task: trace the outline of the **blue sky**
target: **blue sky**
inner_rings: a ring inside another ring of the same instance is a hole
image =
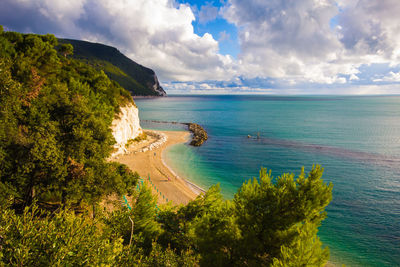
[[[218,41],[219,49],[219,53],[226,55],[230,55],[236,59],[240,51],[239,41],[237,37],[237,29],[234,24],[230,23],[226,20],[219,14],[219,10],[224,7],[225,3],[222,1],[197,1],[179,1],[179,3],[185,4],[189,4],[197,17],[192,23],[194,29],[194,33],[201,36],[206,33],[210,33]],[[207,13],[207,10],[209,10],[211,20],[199,20],[199,12]],[[214,9],[216,12],[214,13]]]
[[[136,62],[154,69],[167,93],[261,93],[284,94],[400,94],[400,8],[397,0],[356,0],[352,1],[338,0],[218,0],[212,1],[182,0],[1,0],[0,5],[0,23],[8,30],[45,34],[52,33],[57,36],[103,43],[114,46]]]

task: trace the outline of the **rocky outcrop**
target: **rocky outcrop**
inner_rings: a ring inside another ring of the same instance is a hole
[[[111,128],[112,129],[112,133],[116,141],[114,152],[111,154],[114,156],[125,153],[126,151],[126,145],[130,139],[134,139],[138,136],[143,133],[142,129],[139,122],[138,108],[133,104],[128,104],[128,105],[120,108],[120,112],[118,115],[118,117],[113,120]]]
[[[158,93],[158,96],[165,96],[167,95],[163,88],[160,85],[157,77],[155,73],[154,75],[153,78],[154,76],[153,90]]]
[[[189,131],[191,131],[193,135],[192,142],[191,140],[190,145],[195,146],[201,146],[208,138],[207,132],[204,129],[204,128],[199,125],[195,123],[186,123],[187,126],[188,124]]]

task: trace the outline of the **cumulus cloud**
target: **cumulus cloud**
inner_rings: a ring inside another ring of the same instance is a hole
[[[202,80],[212,78],[220,79],[232,75],[235,67],[231,57],[218,54],[218,43],[208,32],[202,36],[195,34],[191,23],[195,18],[190,6],[167,0],[137,0],[133,1],[117,0],[110,1],[104,0],[36,0],[2,0],[0,4],[0,22],[9,28],[17,31],[41,33],[51,32],[61,37],[75,38],[104,43],[115,46],[135,61],[155,69],[161,80]]]
[[[335,52],[339,49],[341,45],[335,34],[330,27],[330,19],[338,14],[337,6],[331,1],[294,0],[286,1],[263,1],[251,0],[247,1],[231,0],[223,14],[227,20],[235,24],[240,29],[239,36],[241,44],[241,53],[240,58],[245,66],[250,65],[252,74],[258,76],[286,77],[307,76],[312,80],[317,80],[323,77],[324,72],[330,72],[323,63],[336,60],[337,56]],[[312,70],[308,69],[310,65],[317,66]]]
[[[356,5],[344,6],[344,10],[338,17],[340,40],[344,45],[348,51],[359,56],[364,57],[368,56],[376,61],[394,61],[398,63],[400,59],[400,20],[399,16],[400,12],[400,6],[398,0],[377,0],[373,1],[367,0],[359,0]]]
[[[389,74],[381,78],[377,78],[372,81],[379,82],[400,82],[400,72],[396,72],[390,71]]]
[[[382,63],[399,64],[400,46],[400,15],[400,6],[397,0],[363,0],[357,1],[309,0],[268,1],[250,0],[246,1],[236,0],[230,0],[228,5],[223,9],[223,16],[238,27],[241,47],[239,58],[243,67],[241,72],[249,76],[274,77],[286,79],[292,79],[296,84],[305,82],[329,84],[348,82],[344,76],[348,76],[352,81],[357,80],[358,69],[362,64]],[[332,18],[337,20],[337,25],[332,26]]]
[[[283,84],[281,80],[276,81],[278,84],[274,85],[274,79],[260,79],[256,80],[250,79],[242,83],[236,83],[233,81],[213,81],[191,82],[168,82],[163,84],[170,94],[183,94],[187,93],[204,94],[277,94],[284,94],[299,95],[297,94],[326,95],[336,94],[345,95],[363,95],[398,94],[400,91],[400,84],[385,83],[377,84],[322,84],[298,84],[295,86],[291,86],[287,81]]]

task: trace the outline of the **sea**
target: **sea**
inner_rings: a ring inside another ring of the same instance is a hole
[[[327,217],[323,223],[318,234],[323,243],[330,248],[331,262],[348,266],[400,266],[400,96],[279,96],[257,95],[176,95],[161,98],[143,99],[135,100],[139,110],[143,128],[167,130],[182,130],[179,124],[156,123],[149,121],[194,122],[204,126],[210,138],[200,147],[193,147],[186,144],[180,144],[170,147],[166,152],[167,163],[181,176],[206,189],[219,182],[224,198],[231,199],[243,182],[254,177],[258,177],[260,168],[268,168],[275,177],[283,173],[299,174],[302,166],[309,172],[314,164],[320,164],[324,169],[323,181],[333,184],[333,200],[327,208]]]

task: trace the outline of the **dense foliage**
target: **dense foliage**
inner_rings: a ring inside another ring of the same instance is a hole
[[[156,201],[150,189],[145,186],[133,194],[131,203],[132,209],[121,207],[109,213],[99,213],[95,220],[64,210],[60,212],[48,214],[39,213],[35,205],[19,216],[10,210],[3,210],[0,215],[0,264],[28,265],[38,260],[45,265],[91,265],[108,264],[112,266],[301,266],[325,266],[329,256],[328,249],[323,247],[317,236],[317,229],[326,214],[324,209],[331,199],[331,187],[321,181],[322,169],[317,166],[306,176],[303,170],[295,180],[293,174],[285,174],[275,179],[263,169],[260,174],[260,178],[244,183],[232,200],[224,200],[217,185],[185,206],[176,206],[166,205],[157,210]]]
[[[232,200],[225,200],[222,196],[218,185],[212,187],[206,192],[184,206],[163,205],[157,207],[157,200],[145,183],[139,190],[134,190],[138,177],[123,165],[107,161],[113,140],[109,127],[115,114],[124,103],[132,101],[129,93],[108,78],[105,74],[71,58],[73,47],[67,44],[57,46],[57,39],[51,35],[42,36],[3,31],[0,26],[0,266],[276,266],[325,266],[329,256],[328,248],[323,247],[317,236],[318,228],[325,216],[325,207],[330,203],[332,186],[324,183],[321,178],[323,171],[318,165],[306,175],[303,169],[296,179],[292,173],[275,178],[265,170],[261,170],[259,179],[250,180],[242,185]],[[130,209],[117,204],[112,211],[103,211],[99,203],[105,196],[114,193],[119,196],[126,193],[130,195]],[[94,207],[93,212],[84,209],[89,203]]]
[[[135,96],[157,96],[165,92],[160,85],[159,85],[154,71],[139,64],[133,61],[118,51],[116,48],[101,44],[88,42],[79,40],[63,39],[59,39],[59,42],[63,44],[72,44],[74,48],[74,53],[73,57],[82,61],[94,67],[99,70],[103,70],[109,77],[111,79],[119,83],[124,88],[128,90]]]
[[[16,204],[30,205],[33,200],[65,203],[67,200],[76,203],[84,201],[95,204],[103,195],[115,192],[124,194],[136,183],[137,177],[124,166],[106,161],[114,142],[110,128],[111,122],[120,105],[132,101],[130,94],[116,83],[109,80],[105,74],[67,56],[73,53],[72,45],[63,46],[57,52],[57,40],[52,34],[43,36],[10,32],[1,32],[0,38],[0,201]]]

